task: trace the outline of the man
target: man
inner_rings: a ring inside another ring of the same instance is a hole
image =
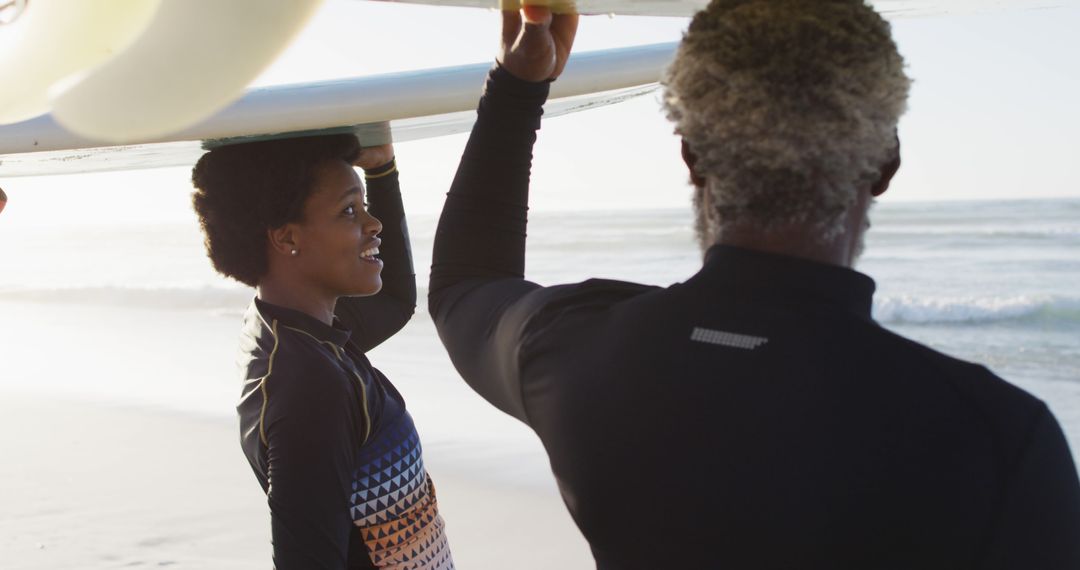
[[[977,365],[959,361],[891,333],[872,321],[873,280],[851,269],[860,251],[872,199],[886,190],[900,163],[896,129],[910,86],[888,24],[860,0],[716,0],[695,17],[666,78],[665,106],[679,133],[695,190],[694,206],[705,259],[702,270],[683,283],[664,288],[602,280],[545,288],[523,279],[530,155],[549,83],[562,69],[575,34],[577,20],[536,10],[504,16],[503,51],[480,102],[478,119],[444,209],[436,238],[429,304],[441,337],[464,380],[493,404],[530,425],[542,439],[566,503],[603,569],[957,568],[1080,569],[1080,484],[1060,427],[1043,403]]]

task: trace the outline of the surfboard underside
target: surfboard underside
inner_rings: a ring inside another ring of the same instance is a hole
[[[1042,9],[1066,6],[1068,2],[1063,0],[871,0],[871,4],[887,17],[914,17],[947,14],[976,13],[1006,9]],[[570,7],[583,14],[606,14],[683,17],[690,16],[709,5],[709,0],[526,0],[531,4],[549,4],[557,11]],[[494,9],[522,1],[518,0],[380,0],[390,2]]]
[[[123,146],[79,136],[61,127],[52,114],[0,127],[0,178],[172,166],[192,163],[204,149],[204,141],[223,138],[272,135],[390,122],[394,140],[403,142],[469,130],[480,86],[489,63],[475,65],[253,90],[206,121],[166,136],[134,140]],[[650,91],[676,50],[675,43],[574,55],[562,78],[554,86],[548,116],[614,103]],[[1009,9],[1044,9],[1064,6],[1061,0],[871,0],[888,17],[972,13]],[[687,16],[706,6],[709,0],[575,0],[573,7],[584,13],[606,13],[660,16]],[[427,5],[497,9],[501,0],[382,0]],[[540,0],[559,6],[571,5],[571,0]]]
[[[207,141],[187,140],[170,142],[15,154],[0,156],[0,177],[12,177],[69,174],[193,165],[206,150]],[[399,143],[460,133],[470,131],[475,120],[475,110],[389,121],[392,140]],[[545,117],[554,117],[618,103],[653,93],[657,87],[649,85],[554,100],[545,105]],[[383,124],[353,126],[362,144],[373,145],[386,142]]]
[[[120,146],[81,137],[66,130],[50,115],[0,128],[0,177],[28,176],[161,167],[192,164],[206,147],[225,139],[307,134],[319,131],[348,129],[358,133],[364,145],[385,143],[385,123],[389,123],[393,141],[403,142],[468,131],[474,122],[476,106],[490,62],[478,64],[252,90],[235,103],[204,122],[177,133]],[[677,44],[668,43],[575,54],[559,81],[553,85],[551,99],[545,108],[549,117],[616,103],[653,91]]]

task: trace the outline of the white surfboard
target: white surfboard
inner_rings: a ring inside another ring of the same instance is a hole
[[[94,139],[119,143],[175,131],[204,119],[237,98],[245,89],[291,42],[321,4],[320,0],[9,0],[0,33],[0,85],[5,86],[0,101],[0,124],[28,117],[51,109],[53,117],[69,131]]]
[[[6,87],[0,90],[0,124],[28,119],[50,110],[49,91],[58,82],[108,60],[131,44],[144,30],[158,7],[158,0],[101,0],[97,2],[79,2],[63,0],[30,3],[25,0],[13,0],[4,4],[0,18],[0,84]]]
[[[14,110],[7,116],[0,112],[0,124],[51,105],[52,113],[0,127],[0,177],[69,173],[189,164],[198,157],[206,140],[356,127],[367,145],[385,140],[385,130],[368,126],[389,121],[394,140],[405,141],[468,130],[486,64],[252,90],[242,95],[242,88],[286,46],[321,0],[36,0],[12,0],[0,6],[0,49],[0,62],[0,86],[32,84],[34,89],[4,89],[0,105]],[[667,44],[575,55],[562,78],[554,86],[548,116],[616,102],[650,91],[677,47]],[[707,0],[527,0],[562,10],[633,15],[688,16],[707,5]],[[888,16],[917,16],[1009,8],[1037,9],[1061,4],[1051,0],[875,0],[874,5]],[[432,5],[481,7],[516,6],[520,0],[383,0]],[[101,20],[110,33],[92,33],[64,18],[65,14]],[[250,13],[276,12],[252,25]],[[193,42],[210,50],[191,49]]]
[[[342,128],[355,129],[364,145],[387,143],[387,133],[378,124],[389,121],[393,140],[401,142],[467,131],[474,121],[476,102],[490,63],[478,64],[333,81],[253,89],[226,109],[191,127],[167,135],[136,140],[133,144],[120,146],[70,133],[51,114],[0,128],[0,177],[25,176],[171,166],[194,163],[206,145],[216,140],[236,137],[277,135]],[[665,65],[673,57],[676,43],[661,44],[574,54],[560,80],[553,84],[551,100],[544,110],[548,117],[627,100],[653,91]]]
[[[870,0],[871,4],[886,17],[929,16],[943,14],[976,13],[1010,8],[1031,9],[1041,9],[1059,7],[1067,3],[1059,0]],[[583,14],[602,14],[687,17],[706,7],[710,0],[523,0],[527,3],[551,6],[555,12],[573,10]],[[379,0],[389,2],[482,8],[513,7],[520,5],[521,0]]]
[[[204,119],[237,98],[251,82],[279,56],[305,26],[322,0],[161,0],[161,4],[142,33],[127,47],[67,85],[62,85],[51,97],[53,116],[71,131],[89,137],[116,142],[127,142],[178,130]],[[39,2],[34,0],[28,9],[33,10]]]

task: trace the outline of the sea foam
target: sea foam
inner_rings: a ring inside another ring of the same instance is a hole
[[[942,324],[979,323],[1034,320],[1074,322],[1080,324],[1080,298],[1069,298],[1049,296],[1029,296],[1023,295],[999,297],[921,297],[901,295],[881,297],[875,300],[873,311],[875,319],[884,323]]]

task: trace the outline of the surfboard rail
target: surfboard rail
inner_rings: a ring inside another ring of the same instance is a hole
[[[294,85],[275,86],[249,90],[242,98],[204,122],[174,134],[118,146],[78,136],[64,129],[50,114],[0,128],[0,177],[171,166],[191,160],[199,151],[201,141],[256,135],[267,135],[390,122],[394,140],[403,142],[469,130],[485,76],[491,62]],[[666,43],[581,53],[572,57],[562,77],[553,86],[547,113],[551,116],[614,103],[652,91],[677,48],[677,43]]]
[[[1060,0],[937,0],[870,0],[871,4],[886,17],[917,17],[978,13],[1014,8],[1035,10],[1060,7],[1068,4]],[[557,11],[574,10],[582,14],[605,14],[637,16],[688,17],[707,6],[710,0],[524,0],[530,4],[550,5]],[[501,7],[513,7],[523,0],[379,0],[377,1],[415,4],[495,9]]]

